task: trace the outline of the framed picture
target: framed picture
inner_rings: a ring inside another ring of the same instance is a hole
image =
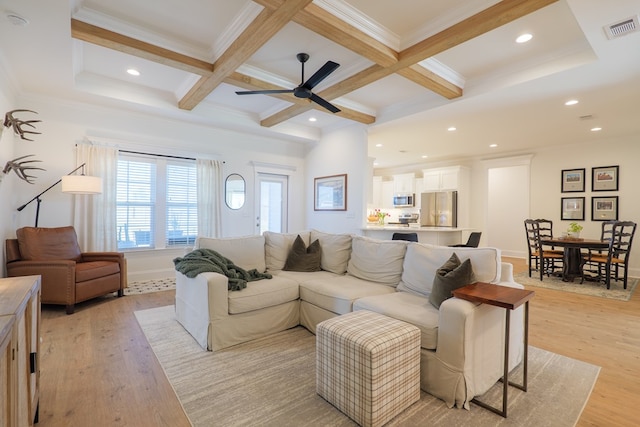
[[[592,191],[618,191],[618,178],[619,166],[608,166],[606,167],[596,167],[592,168]]]
[[[583,168],[581,169],[576,169],[562,170],[561,193],[573,192],[585,192],[585,169]]]
[[[561,220],[584,220],[584,207],[585,197],[573,197],[569,198],[561,198]]]
[[[347,174],[340,174],[342,175],[337,175],[314,178],[314,211],[345,211],[347,208]]]
[[[611,196],[609,197],[592,197],[592,221],[599,221],[618,220],[618,196]]]

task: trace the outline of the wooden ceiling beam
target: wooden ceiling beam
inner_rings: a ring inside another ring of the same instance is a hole
[[[452,83],[435,73],[427,69],[420,65],[416,64],[415,65],[401,69],[397,73],[402,76],[425,87],[434,92],[448,99],[453,99],[462,96],[463,92],[462,88]]]
[[[324,9],[312,3],[308,5],[293,17],[293,21],[302,26],[376,63],[386,67],[396,63],[398,59],[398,52],[360,30],[336,17]],[[258,4],[266,8],[273,10],[278,8],[284,0],[253,0]]]
[[[317,94],[328,101],[347,94],[380,79],[414,65],[423,60],[434,56],[446,50],[531,13],[558,1],[559,0],[504,0],[488,8],[400,52],[398,62],[388,67],[382,67],[375,65],[328,88]],[[290,118],[293,111],[292,106],[261,121],[272,126]],[[417,70],[402,72],[415,76]],[[298,114],[305,112],[300,110]]]
[[[266,90],[283,89],[282,87],[236,72],[224,79],[224,82],[248,90]],[[367,114],[336,104],[342,110],[335,115],[365,124],[370,124],[375,122],[375,116]],[[269,94],[271,96],[304,108],[310,107],[326,113],[326,109],[314,103],[310,103],[308,99],[297,98],[292,94]]]
[[[213,75],[201,78],[178,103],[180,108],[190,110],[196,106],[218,86],[227,76],[231,74],[283,27],[302,9],[313,0],[285,0],[279,8],[275,10],[264,9],[229,47],[214,64]]]
[[[175,68],[202,76],[210,76],[213,72],[213,64],[175,52],[98,27],[72,18],[71,21],[71,34],[73,38],[132,55]]]

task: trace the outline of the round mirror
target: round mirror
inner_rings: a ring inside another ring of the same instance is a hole
[[[237,174],[231,174],[226,178],[225,185],[225,195],[226,205],[231,209],[236,210],[242,208],[245,202],[245,181],[241,175]]]

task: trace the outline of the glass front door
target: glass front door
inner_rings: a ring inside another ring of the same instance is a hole
[[[256,192],[258,199],[256,205],[259,209],[256,219],[257,233],[261,235],[264,231],[283,232],[287,232],[288,180],[288,176],[282,175],[262,173],[258,173],[257,185],[258,191]]]

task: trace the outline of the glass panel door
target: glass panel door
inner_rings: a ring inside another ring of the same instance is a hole
[[[283,232],[287,232],[288,180],[288,176],[282,175],[262,173],[258,173],[257,178],[257,195],[258,199],[256,204],[259,208],[256,218],[257,233],[261,235],[264,231]]]

